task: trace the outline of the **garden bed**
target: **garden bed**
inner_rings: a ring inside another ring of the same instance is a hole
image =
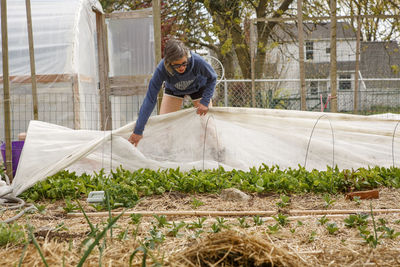
[[[155,263],[164,266],[213,266],[240,266],[266,266],[270,263],[283,266],[400,266],[400,213],[377,214],[371,213],[371,209],[398,209],[400,201],[400,189],[379,188],[379,199],[363,200],[357,198],[352,200],[346,199],[344,194],[317,194],[313,193],[299,194],[250,193],[250,200],[246,201],[225,200],[217,193],[185,193],[172,191],[157,195],[143,196],[133,208],[115,208],[113,212],[125,212],[99,242],[85,260],[84,266],[113,266],[129,266],[130,260],[133,266],[142,266],[144,258],[148,267]],[[0,250],[0,264],[7,266],[18,265],[20,261],[23,266],[43,266],[45,260],[49,266],[77,266],[92,243],[108,225],[108,216],[82,216],[72,217],[67,214],[78,211],[76,201],[67,202],[63,200],[42,200],[35,203],[41,211],[25,215],[16,222],[27,236],[27,225],[31,225],[37,245],[32,242],[28,245],[21,243],[4,245]],[[222,211],[274,211],[274,216],[167,216],[159,215],[137,216],[141,212],[158,211]],[[292,210],[325,210],[328,215],[289,215]],[[96,208],[88,204],[85,199],[79,199],[86,214],[97,212]],[[341,214],[329,215],[330,210],[357,210],[365,212],[355,214]],[[7,210],[0,214],[2,220],[12,217],[16,212]],[[44,261],[40,255],[39,251],[43,254]]]

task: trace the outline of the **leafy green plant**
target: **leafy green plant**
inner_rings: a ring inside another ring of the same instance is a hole
[[[191,205],[193,209],[196,209],[201,206],[204,205],[204,201],[203,203],[202,201],[197,199],[194,197],[193,196]]]
[[[132,214],[130,214],[131,223],[135,225],[139,224],[141,220],[142,216],[142,214],[134,213]]]
[[[170,229],[168,229],[168,231],[167,236],[171,236],[176,237],[178,236],[178,233],[180,229],[186,226],[186,223],[184,222],[177,223],[173,222]]]
[[[254,215],[256,216],[253,216],[254,225],[257,226],[259,226],[263,224],[264,222],[262,218],[258,215]]]
[[[272,226],[269,225],[267,226],[268,228],[267,232],[271,234],[273,234],[277,233],[280,229],[281,228],[279,224],[280,223],[277,223]]]
[[[229,229],[230,228],[227,224],[226,226],[227,220],[222,217],[217,217],[216,220],[218,224],[221,228]]]
[[[221,227],[218,223],[214,222],[211,226],[211,229],[213,233],[217,233],[221,231]]]
[[[329,234],[333,235],[336,234],[339,229],[336,223],[334,221],[333,223],[329,223],[326,225],[326,229],[327,229]]]
[[[325,201],[324,206],[326,208],[328,208],[333,205],[336,202],[333,198],[332,200],[329,194],[325,194],[323,197],[324,201]]]
[[[194,229],[198,228],[199,229],[203,228],[203,225],[206,220],[206,218],[204,217],[200,217],[202,218],[198,218],[197,221],[194,221],[188,224],[187,227],[189,229]]]
[[[275,204],[280,208],[284,208],[290,205],[290,197],[286,195],[281,195],[280,197],[280,201]]]
[[[4,246],[8,244],[11,244],[16,245],[24,243],[26,240],[24,231],[23,227],[19,225],[16,223],[8,224],[4,223],[0,223],[0,246]]]
[[[39,210],[39,213],[44,213],[46,208],[46,206],[44,205],[39,204],[35,203],[33,204],[36,208],[38,212]]]
[[[165,239],[165,238],[164,234],[155,227],[154,227],[149,231],[150,235],[150,236],[145,237],[145,241],[147,241],[143,244],[145,244],[146,248],[150,248],[153,249],[159,244],[163,243]]]
[[[284,215],[280,213],[276,216],[272,216],[278,223],[280,225],[284,227],[285,226],[289,223],[288,216]]]
[[[171,225],[171,223],[169,223],[165,215],[157,216],[159,215],[153,215],[153,217],[157,220],[158,224],[156,225],[160,228],[164,228],[163,227]]]
[[[359,196],[355,196],[354,195],[353,200],[356,204],[358,207],[361,203],[361,197]]]
[[[365,240],[365,242],[375,248],[379,242],[378,238],[373,235],[368,229],[367,226],[358,226],[357,228],[359,231],[360,236]]]
[[[367,229],[367,225],[362,225],[357,227],[359,231],[360,235],[365,241],[368,244],[375,249],[378,244],[379,244],[378,229],[376,225],[374,214],[373,215],[372,203],[370,203],[370,208],[371,212],[370,212],[373,225],[373,233],[372,233]]]
[[[366,224],[368,224],[368,220],[367,220],[369,216],[368,214],[350,214],[349,217],[344,219],[345,225],[346,227],[350,228],[354,228],[358,226],[368,225]]]
[[[72,203],[70,199],[66,199],[64,200],[65,202],[65,207],[63,207],[64,211],[67,213],[79,210],[79,206],[73,203]]]
[[[128,229],[126,229],[118,233],[117,238],[119,241],[126,240],[130,239],[129,238],[128,233]]]
[[[239,217],[241,218],[237,218],[238,222],[239,222],[239,226],[242,228],[249,228],[250,226],[246,221],[247,218],[245,217]]]
[[[312,231],[309,236],[308,239],[308,243],[314,242],[316,238],[317,234],[316,231]]]
[[[395,230],[391,228],[386,226],[387,225],[383,225],[383,226],[378,227],[378,230],[383,232],[382,237],[392,239],[398,238],[396,237],[400,236],[400,232],[396,232]]]
[[[43,199],[79,199],[86,196],[92,191],[109,191],[110,205],[112,209],[123,206],[129,208],[135,206],[140,197],[155,194],[160,194],[167,191],[174,191],[188,193],[216,193],[226,188],[235,188],[248,192],[275,192],[283,194],[279,205],[285,206],[290,203],[285,196],[292,193],[302,193],[309,192],[331,194],[359,190],[376,188],[380,186],[400,188],[400,169],[395,167],[387,168],[380,167],[368,168],[360,168],[356,170],[347,170],[340,171],[337,167],[333,168],[328,166],[326,171],[309,171],[300,166],[296,169],[290,168],[283,170],[276,166],[268,166],[264,164],[257,168],[252,168],[248,171],[237,170],[225,171],[222,167],[214,170],[191,170],[184,173],[178,169],[158,170],[141,169],[131,172],[120,167],[112,171],[108,177],[101,171],[92,175],[85,174],[78,176],[74,172],[62,171],[35,185],[21,195],[23,199],[34,202]],[[326,196],[325,206],[330,207],[334,201]],[[202,203],[194,201],[192,207],[196,207]],[[98,209],[106,208],[99,204]]]
[[[318,219],[319,224],[322,225],[323,225],[329,221],[329,219],[325,217],[327,216],[326,215],[322,216],[322,217]]]

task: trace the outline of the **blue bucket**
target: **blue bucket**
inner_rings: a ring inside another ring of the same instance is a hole
[[[13,173],[13,177],[14,177],[18,166],[19,160],[22,150],[23,149],[24,141],[12,141],[12,161]],[[6,145],[4,142],[0,147],[3,160],[5,166],[6,160]]]

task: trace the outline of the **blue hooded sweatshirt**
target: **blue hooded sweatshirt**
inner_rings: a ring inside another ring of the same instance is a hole
[[[164,59],[161,60],[154,73],[150,81],[147,93],[140,109],[134,132],[136,134],[142,135],[146,124],[157,102],[157,96],[164,81],[165,83],[165,87],[172,91],[175,95],[187,95],[198,91],[204,87],[204,91],[200,103],[206,106],[208,106],[213,95],[216,83],[217,75],[211,66],[200,56],[194,52],[190,52],[190,56],[188,56],[188,64],[184,73],[181,74],[176,71],[170,66],[165,66]]]

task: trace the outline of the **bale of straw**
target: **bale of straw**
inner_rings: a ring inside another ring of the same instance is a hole
[[[185,250],[178,252],[170,256],[167,261],[168,266],[308,266],[307,263],[294,253],[282,248],[276,246],[272,243],[268,241],[268,236],[264,235],[248,235],[230,230],[215,234],[211,234]]]

